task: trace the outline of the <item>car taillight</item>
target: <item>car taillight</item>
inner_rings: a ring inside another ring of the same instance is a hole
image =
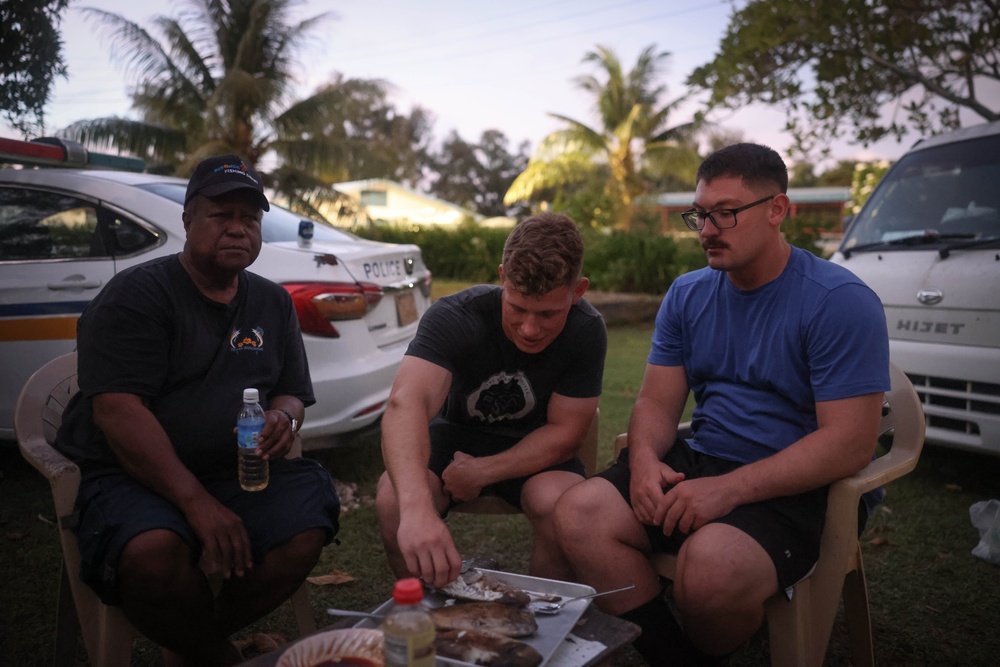
[[[320,336],[336,338],[341,336],[332,322],[359,319],[376,307],[383,297],[383,291],[380,286],[370,283],[314,283],[287,283],[283,285],[291,296],[296,310],[303,333]]]
[[[419,288],[423,296],[427,298],[431,297],[432,285],[432,273],[428,270],[425,275],[423,279],[418,282]]]

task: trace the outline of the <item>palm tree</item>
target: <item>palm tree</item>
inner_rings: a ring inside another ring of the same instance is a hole
[[[613,218],[616,228],[630,229],[635,200],[646,191],[643,169],[669,170],[691,181],[699,160],[696,146],[692,140],[697,124],[693,122],[670,128],[666,127],[669,114],[683,101],[683,97],[659,107],[659,99],[666,91],[665,85],[655,83],[661,62],[670,54],[655,52],[655,45],[650,45],[641,52],[635,66],[626,74],[613,50],[601,46],[586,54],[583,61],[598,64],[606,76],[605,82],[592,75],[578,77],[577,85],[596,96],[596,109],[601,129],[594,129],[581,122],[560,114],[548,114],[565,122],[569,126],[545,137],[531,158],[527,167],[512,184],[503,201],[509,205],[517,201],[530,200],[542,193],[591,179],[596,172],[603,175],[606,193],[615,204]]]
[[[60,133],[92,147],[138,155],[151,164],[151,170],[187,176],[204,156],[235,152],[255,166],[266,156],[279,165],[266,177],[282,202],[306,214],[317,215],[324,204],[333,205],[340,198],[331,188],[329,161],[334,149],[315,140],[303,141],[305,127],[314,127],[324,105],[341,93],[327,87],[305,100],[292,100],[290,93],[297,53],[308,41],[309,34],[329,15],[322,14],[297,22],[290,21],[293,0],[185,0],[177,18],[158,16],[152,22],[161,39],[154,38],[147,30],[117,14],[91,8],[82,10],[111,36],[112,57],[124,67],[129,77],[133,107],[140,113],[140,120],[114,117],[77,121]],[[379,82],[368,82],[372,88],[383,85]]]

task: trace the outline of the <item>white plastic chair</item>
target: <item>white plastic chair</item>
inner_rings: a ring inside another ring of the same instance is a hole
[[[875,664],[868,594],[858,533],[858,505],[862,495],[910,472],[916,467],[924,441],[925,421],[920,401],[910,381],[898,367],[890,365],[891,389],[885,396],[880,434],[892,433],[892,445],[887,453],[875,459],[859,472],[831,485],[819,559],[813,570],[795,585],[791,602],[781,592],[765,603],[772,667],[818,667],[823,664],[841,598],[844,602],[852,662],[855,667],[871,667]],[[675,574],[676,556],[656,553],[651,560],[661,576],[672,580]],[[620,434],[615,441],[615,456],[627,445],[627,434]]]
[[[53,496],[63,554],[57,609],[54,664],[72,667],[75,663],[76,636],[81,633],[91,664],[95,667],[126,667],[130,664],[133,642],[136,632],[119,607],[105,605],[91,588],[79,579],[80,557],[76,536],[67,524],[72,515],[80,481],[80,470],[76,465],[52,447],[64,410],[70,399],[78,391],[76,357],[74,352],[56,358],[34,373],[22,388],[15,410],[15,431],[22,455],[49,481]],[[302,635],[315,631],[316,625],[307,590],[304,583],[290,600],[299,630]],[[289,456],[301,456],[301,443],[296,448]]]

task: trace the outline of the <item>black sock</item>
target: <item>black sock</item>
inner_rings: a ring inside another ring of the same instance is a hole
[[[683,667],[720,664],[719,659],[706,654],[693,645],[675,618],[668,605],[660,594],[650,601],[621,615],[623,619],[636,624],[641,628],[641,635],[634,641],[633,646],[650,667]]]

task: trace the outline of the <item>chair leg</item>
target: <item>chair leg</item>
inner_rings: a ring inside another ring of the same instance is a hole
[[[54,666],[59,667],[74,667],[76,660],[76,649],[77,639],[80,633],[80,626],[65,563],[63,560],[60,567],[61,573],[57,602]]]
[[[809,650],[809,635],[810,629],[809,608],[810,582],[805,580],[796,584],[792,601],[787,600],[782,593],[768,600],[765,607],[769,638],[771,661],[771,667],[803,667],[810,665]]]
[[[298,627],[300,637],[310,634],[316,630],[316,622],[311,604],[306,582],[303,582],[299,589],[293,594],[290,600]]]
[[[857,568],[846,575],[843,593],[846,620],[847,624],[853,667],[874,667],[873,641],[866,583],[861,552],[859,544],[855,556]]]

